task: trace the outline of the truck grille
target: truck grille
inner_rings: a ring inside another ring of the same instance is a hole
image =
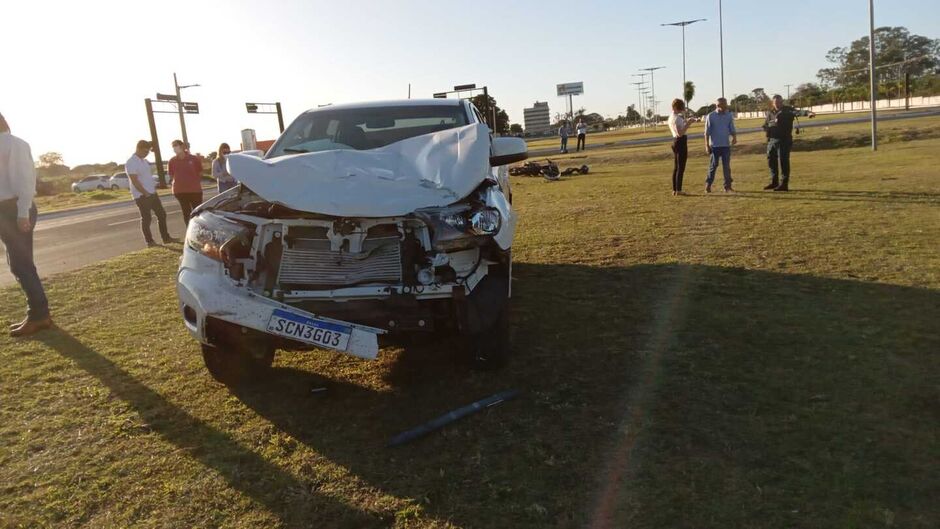
[[[317,241],[318,245],[307,243],[303,247],[283,248],[278,283],[283,286],[312,287],[324,288],[348,286],[366,283],[400,283],[402,279],[401,266],[401,252],[398,237],[366,239],[363,243],[363,250],[359,255],[346,252],[330,251],[329,241]]]

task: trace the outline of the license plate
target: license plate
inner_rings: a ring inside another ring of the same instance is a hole
[[[346,351],[353,327],[312,318],[280,309],[275,309],[272,314],[267,327],[269,333],[306,343],[342,351]]]

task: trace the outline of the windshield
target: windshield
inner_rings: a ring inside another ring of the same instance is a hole
[[[468,121],[462,106],[454,105],[429,105],[425,106],[398,106],[321,110],[302,115],[289,126],[265,157],[270,158],[289,154],[342,149],[367,150],[385,146],[408,138],[467,125]]]

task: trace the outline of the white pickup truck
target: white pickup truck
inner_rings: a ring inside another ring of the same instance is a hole
[[[516,225],[506,165],[527,158],[526,144],[519,138],[494,138],[477,109],[467,100],[430,99],[326,106],[300,114],[264,156],[229,155],[229,171],[241,184],[207,201],[195,211],[188,230],[177,281],[180,310],[187,329],[201,342],[205,364],[215,378],[231,385],[264,371],[273,361],[275,350],[330,349],[370,360],[378,356],[378,336],[438,332],[454,333],[475,363],[483,368],[500,365],[509,351],[509,309],[512,241]]]

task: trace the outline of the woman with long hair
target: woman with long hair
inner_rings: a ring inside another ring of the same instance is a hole
[[[685,102],[681,99],[677,98],[672,101],[672,109],[673,111],[668,120],[668,124],[673,137],[672,150],[674,154],[674,166],[672,176],[672,181],[673,195],[678,196],[687,195],[682,190],[682,183],[688,155],[687,137],[686,133],[693,120],[686,119],[683,115],[686,108]]]
[[[212,175],[216,180],[219,194],[235,186],[237,182],[228,171],[226,165],[226,157],[231,153],[231,149],[227,143],[221,143],[217,152],[217,157],[212,164]]]

